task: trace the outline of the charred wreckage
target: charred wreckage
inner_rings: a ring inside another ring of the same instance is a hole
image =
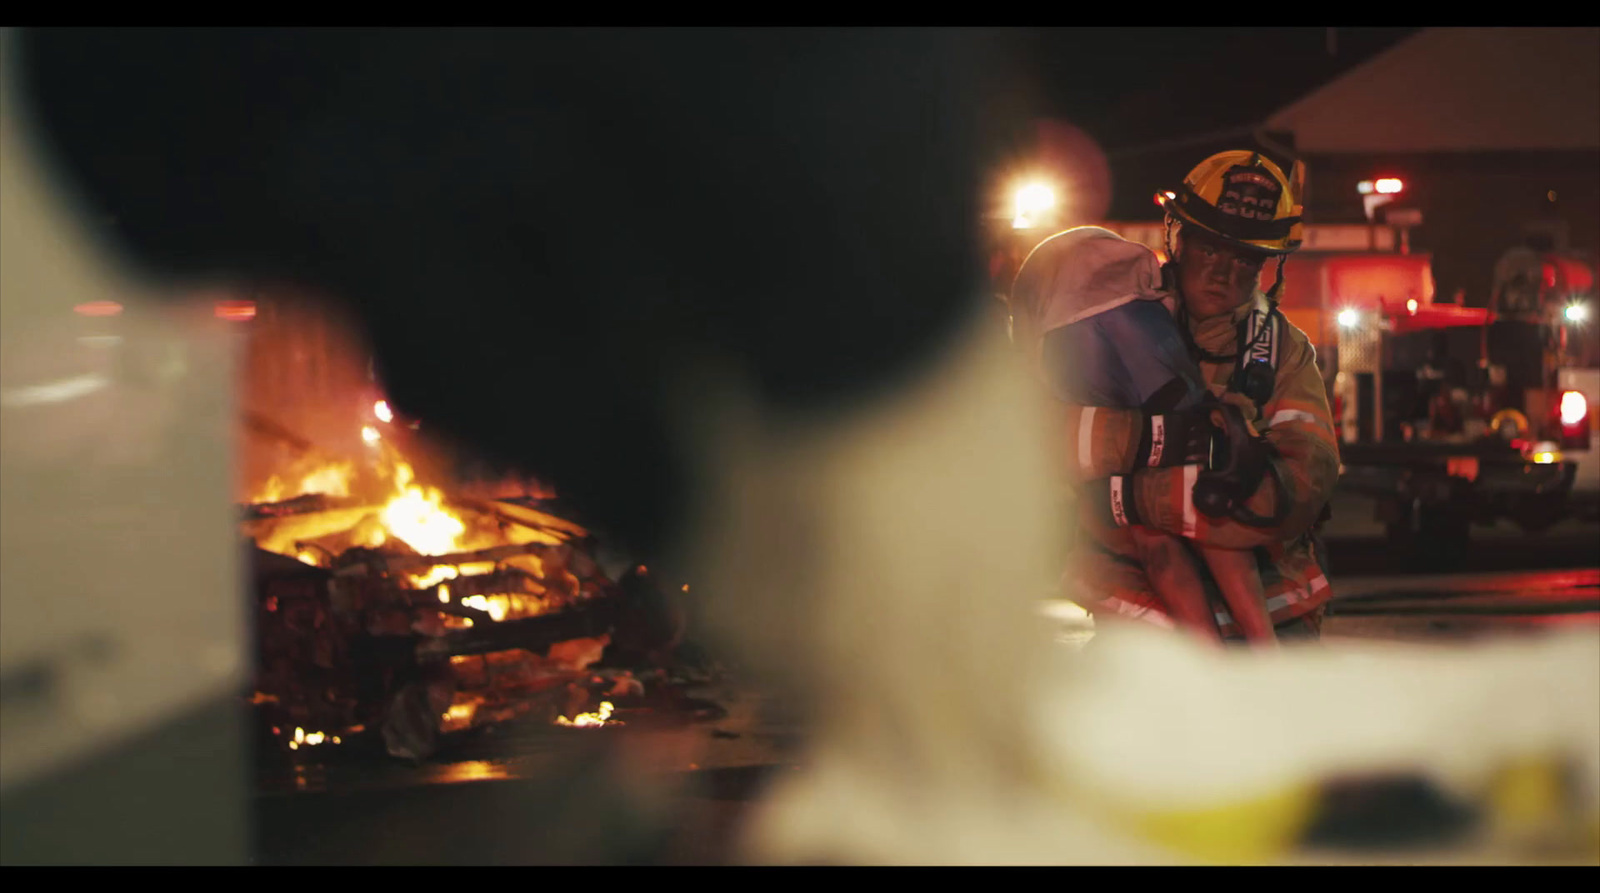
[[[663,586],[640,564],[607,572],[596,559],[597,541],[584,527],[543,511],[527,496],[451,494],[422,484],[398,448],[369,426],[362,433],[370,452],[364,460],[334,459],[264,419],[246,417],[247,427],[290,446],[295,460],[245,501],[240,522],[250,551],[257,670],[251,697],[262,734],[281,752],[355,745],[413,761],[434,756],[455,735],[519,719],[575,728],[622,724],[630,709],[657,713],[688,678],[678,653],[684,629],[683,586]]]

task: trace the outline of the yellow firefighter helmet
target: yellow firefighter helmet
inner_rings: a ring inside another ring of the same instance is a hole
[[[1156,200],[1181,223],[1198,227],[1235,245],[1279,256],[1297,250],[1303,241],[1303,205],[1304,165],[1296,160],[1288,176],[1277,163],[1258,152],[1235,150],[1214,154],[1192,169],[1176,192],[1159,193]]]

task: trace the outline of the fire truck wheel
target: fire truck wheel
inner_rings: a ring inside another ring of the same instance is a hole
[[[1439,504],[1420,507],[1416,544],[1419,558],[1427,562],[1447,562],[1456,560],[1469,543],[1471,519],[1470,513],[1457,506],[1449,504]]]
[[[1519,527],[1525,532],[1532,534],[1545,532],[1564,517],[1563,507],[1559,499],[1532,499],[1518,506],[1513,518]]]
[[[1545,532],[1555,523],[1554,519],[1541,517],[1540,518],[1530,517],[1525,517],[1518,520],[1518,526],[1525,532],[1531,534],[1537,534]]]
[[[1394,552],[1408,563],[1420,567],[1444,566],[1456,559],[1467,546],[1470,539],[1471,515],[1449,502],[1431,505],[1401,506],[1400,516],[1386,523],[1387,541]]]

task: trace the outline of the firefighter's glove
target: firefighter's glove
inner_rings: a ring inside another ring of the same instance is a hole
[[[1237,406],[1225,404],[1214,409],[1223,422],[1222,434],[1212,439],[1212,455],[1199,473],[1193,494],[1195,507],[1205,515],[1215,518],[1226,517],[1257,491],[1268,471],[1273,452],[1271,446],[1252,429]]]
[[[1083,499],[1088,502],[1095,516],[1108,526],[1122,527],[1135,526],[1142,523],[1138,515],[1134,475],[1115,475],[1105,480],[1088,482],[1083,491]]]
[[[1213,406],[1202,406],[1186,410],[1174,410],[1157,414],[1145,413],[1142,419],[1142,430],[1134,461],[1134,468],[1175,466],[1207,463],[1212,452],[1212,442],[1218,433],[1212,421]]]

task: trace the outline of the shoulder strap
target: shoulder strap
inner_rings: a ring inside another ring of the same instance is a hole
[[[1275,388],[1275,381],[1284,339],[1284,319],[1275,302],[1268,300],[1258,300],[1257,307],[1239,323],[1234,373],[1230,383],[1230,390],[1246,394],[1260,411],[1270,399]]]

